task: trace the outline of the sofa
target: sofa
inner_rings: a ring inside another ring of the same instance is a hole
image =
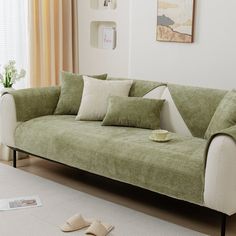
[[[182,200],[206,207],[228,215],[233,215],[236,211],[236,157],[235,126],[231,127],[229,131],[219,132],[213,135],[209,139],[204,138],[205,133],[217,107],[228,91],[205,88],[202,88],[137,80],[134,83],[130,92],[130,96],[165,100],[160,119],[162,128],[171,132],[171,142],[157,143],[149,140],[150,130],[137,128],[108,126],[102,126],[100,121],[76,121],[74,115],[55,115],[54,111],[60,96],[60,87],[35,88],[20,90],[1,96],[1,121],[2,143],[15,150],[21,151],[106,177],[156,192],[174,198]]]

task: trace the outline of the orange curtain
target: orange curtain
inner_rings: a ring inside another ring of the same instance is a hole
[[[59,85],[59,72],[62,70],[78,73],[78,25],[77,4],[77,0],[29,0],[29,41],[30,47],[29,51],[30,57],[30,87],[42,87],[54,85]]]

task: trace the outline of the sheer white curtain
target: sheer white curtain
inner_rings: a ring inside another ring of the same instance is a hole
[[[3,66],[10,60],[16,60],[17,68],[20,69],[22,68],[26,70],[26,77],[20,81],[16,83],[15,88],[23,88],[28,86],[28,76],[29,72],[28,67],[28,25],[27,21],[28,13],[28,0],[0,0],[0,70],[2,73]]]

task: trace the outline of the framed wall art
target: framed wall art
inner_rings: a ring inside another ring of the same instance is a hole
[[[195,0],[158,0],[157,19],[157,41],[173,42],[188,43],[192,43],[193,41],[194,12]]]

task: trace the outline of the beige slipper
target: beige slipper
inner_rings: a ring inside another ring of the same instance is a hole
[[[86,235],[99,236],[105,236],[114,229],[114,226],[102,223],[98,221],[94,221],[90,226],[85,232]]]
[[[82,229],[83,228],[87,227],[91,225],[92,221],[86,220],[81,216],[83,215],[76,214],[75,215],[71,217],[67,220],[66,219],[66,223],[64,223],[64,224],[60,226],[60,229],[64,232],[70,232]]]

